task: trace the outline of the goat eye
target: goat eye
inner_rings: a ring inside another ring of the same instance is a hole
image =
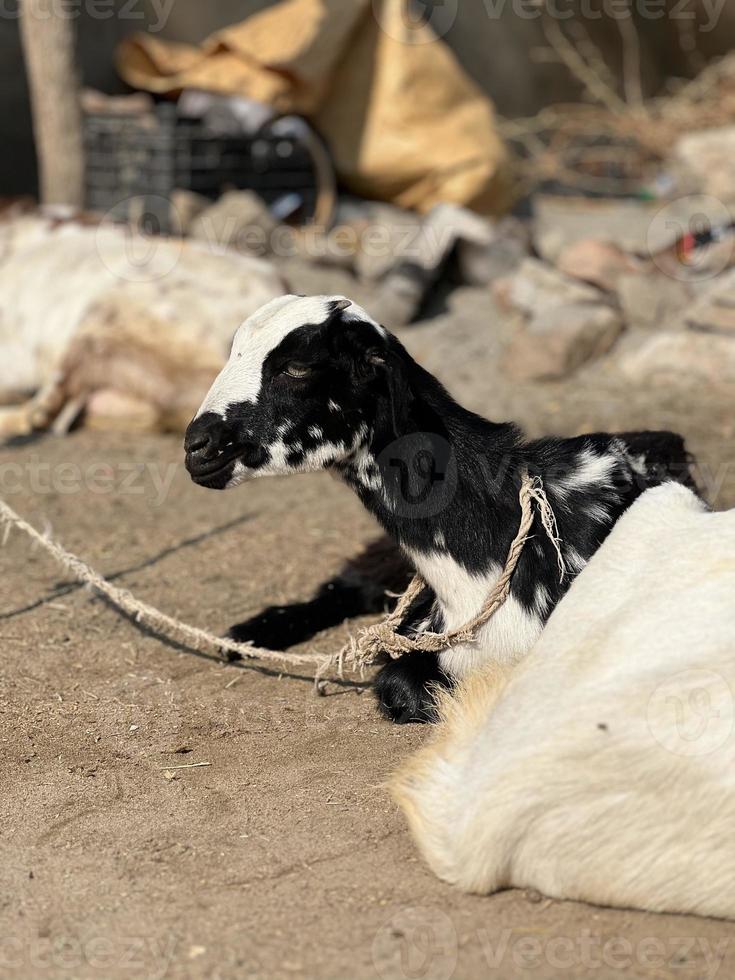
[[[305,365],[297,363],[290,363],[283,369],[283,373],[290,377],[300,379],[307,377],[311,373],[312,369]]]

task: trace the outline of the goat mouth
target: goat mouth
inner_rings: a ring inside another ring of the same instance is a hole
[[[233,475],[235,464],[239,462],[248,470],[255,470],[262,466],[268,459],[268,450],[264,447],[251,444],[245,444],[226,454],[222,454],[214,459],[200,463],[187,454],[185,462],[186,467],[192,479],[196,484],[213,489],[224,489]]]
[[[239,455],[230,455],[225,458],[220,457],[212,461],[200,464],[187,457],[185,464],[192,479],[195,483],[206,487],[223,488],[230,478]]]

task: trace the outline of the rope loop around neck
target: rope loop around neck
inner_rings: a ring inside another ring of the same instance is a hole
[[[409,636],[398,633],[413,602],[428,585],[417,573],[398,602],[394,610],[379,623],[366,627],[348,641],[333,659],[341,673],[345,665],[361,670],[375,662],[379,655],[387,654],[394,659],[408,652],[439,652],[461,644],[475,641],[479,631],[505,602],[510,592],[511,580],[520,558],[534,520],[534,503],[544,531],[554,547],[562,581],[566,572],[555,516],[547,498],[541,478],[524,472],[519,493],[521,517],[518,529],[509,549],[503,570],[476,616],[458,628],[443,633],[425,632]]]

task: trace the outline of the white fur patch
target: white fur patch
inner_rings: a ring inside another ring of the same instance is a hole
[[[571,546],[564,547],[564,558],[567,565],[572,571],[578,573],[586,566],[587,562],[579,553],[575,548]]]
[[[542,624],[539,618],[529,614],[513,596],[509,596],[489,621],[480,629],[476,642],[457,646],[440,654],[440,661],[443,668],[456,677],[461,677],[489,661],[504,663],[515,662],[527,653],[541,632]],[[486,575],[475,575],[467,571],[448,554],[437,552],[424,553],[405,548],[406,553],[423,578],[433,589],[444,617],[446,631],[459,628],[478,614],[499,577],[501,569],[494,565]]]
[[[548,610],[550,605],[551,599],[548,589],[544,584],[540,583],[536,586],[534,597],[534,607],[540,617],[543,617]]]
[[[619,461],[612,455],[599,455],[586,448],[579,454],[576,467],[556,482],[555,486],[563,495],[576,490],[586,489],[590,486],[609,486],[612,472]]]

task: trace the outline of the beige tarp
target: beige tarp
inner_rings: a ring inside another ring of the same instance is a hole
[[[446,44],[435,37],[429,25],[408,21],[405,0],[286,0],[210,37],[201,48],[167,42],[143,33],[124,40],[118,51],[119,73],[134,87],[161,94],[175,93],[188,87],[244,96],[270,104],[280,112],[296,112],[307,116],[328,141],[340,178],[354,192],[424,211],[443,201],[465,205],[485,213],[501,212],[510,201],[506,150],[496,131],[492,105],[465,73]]]

